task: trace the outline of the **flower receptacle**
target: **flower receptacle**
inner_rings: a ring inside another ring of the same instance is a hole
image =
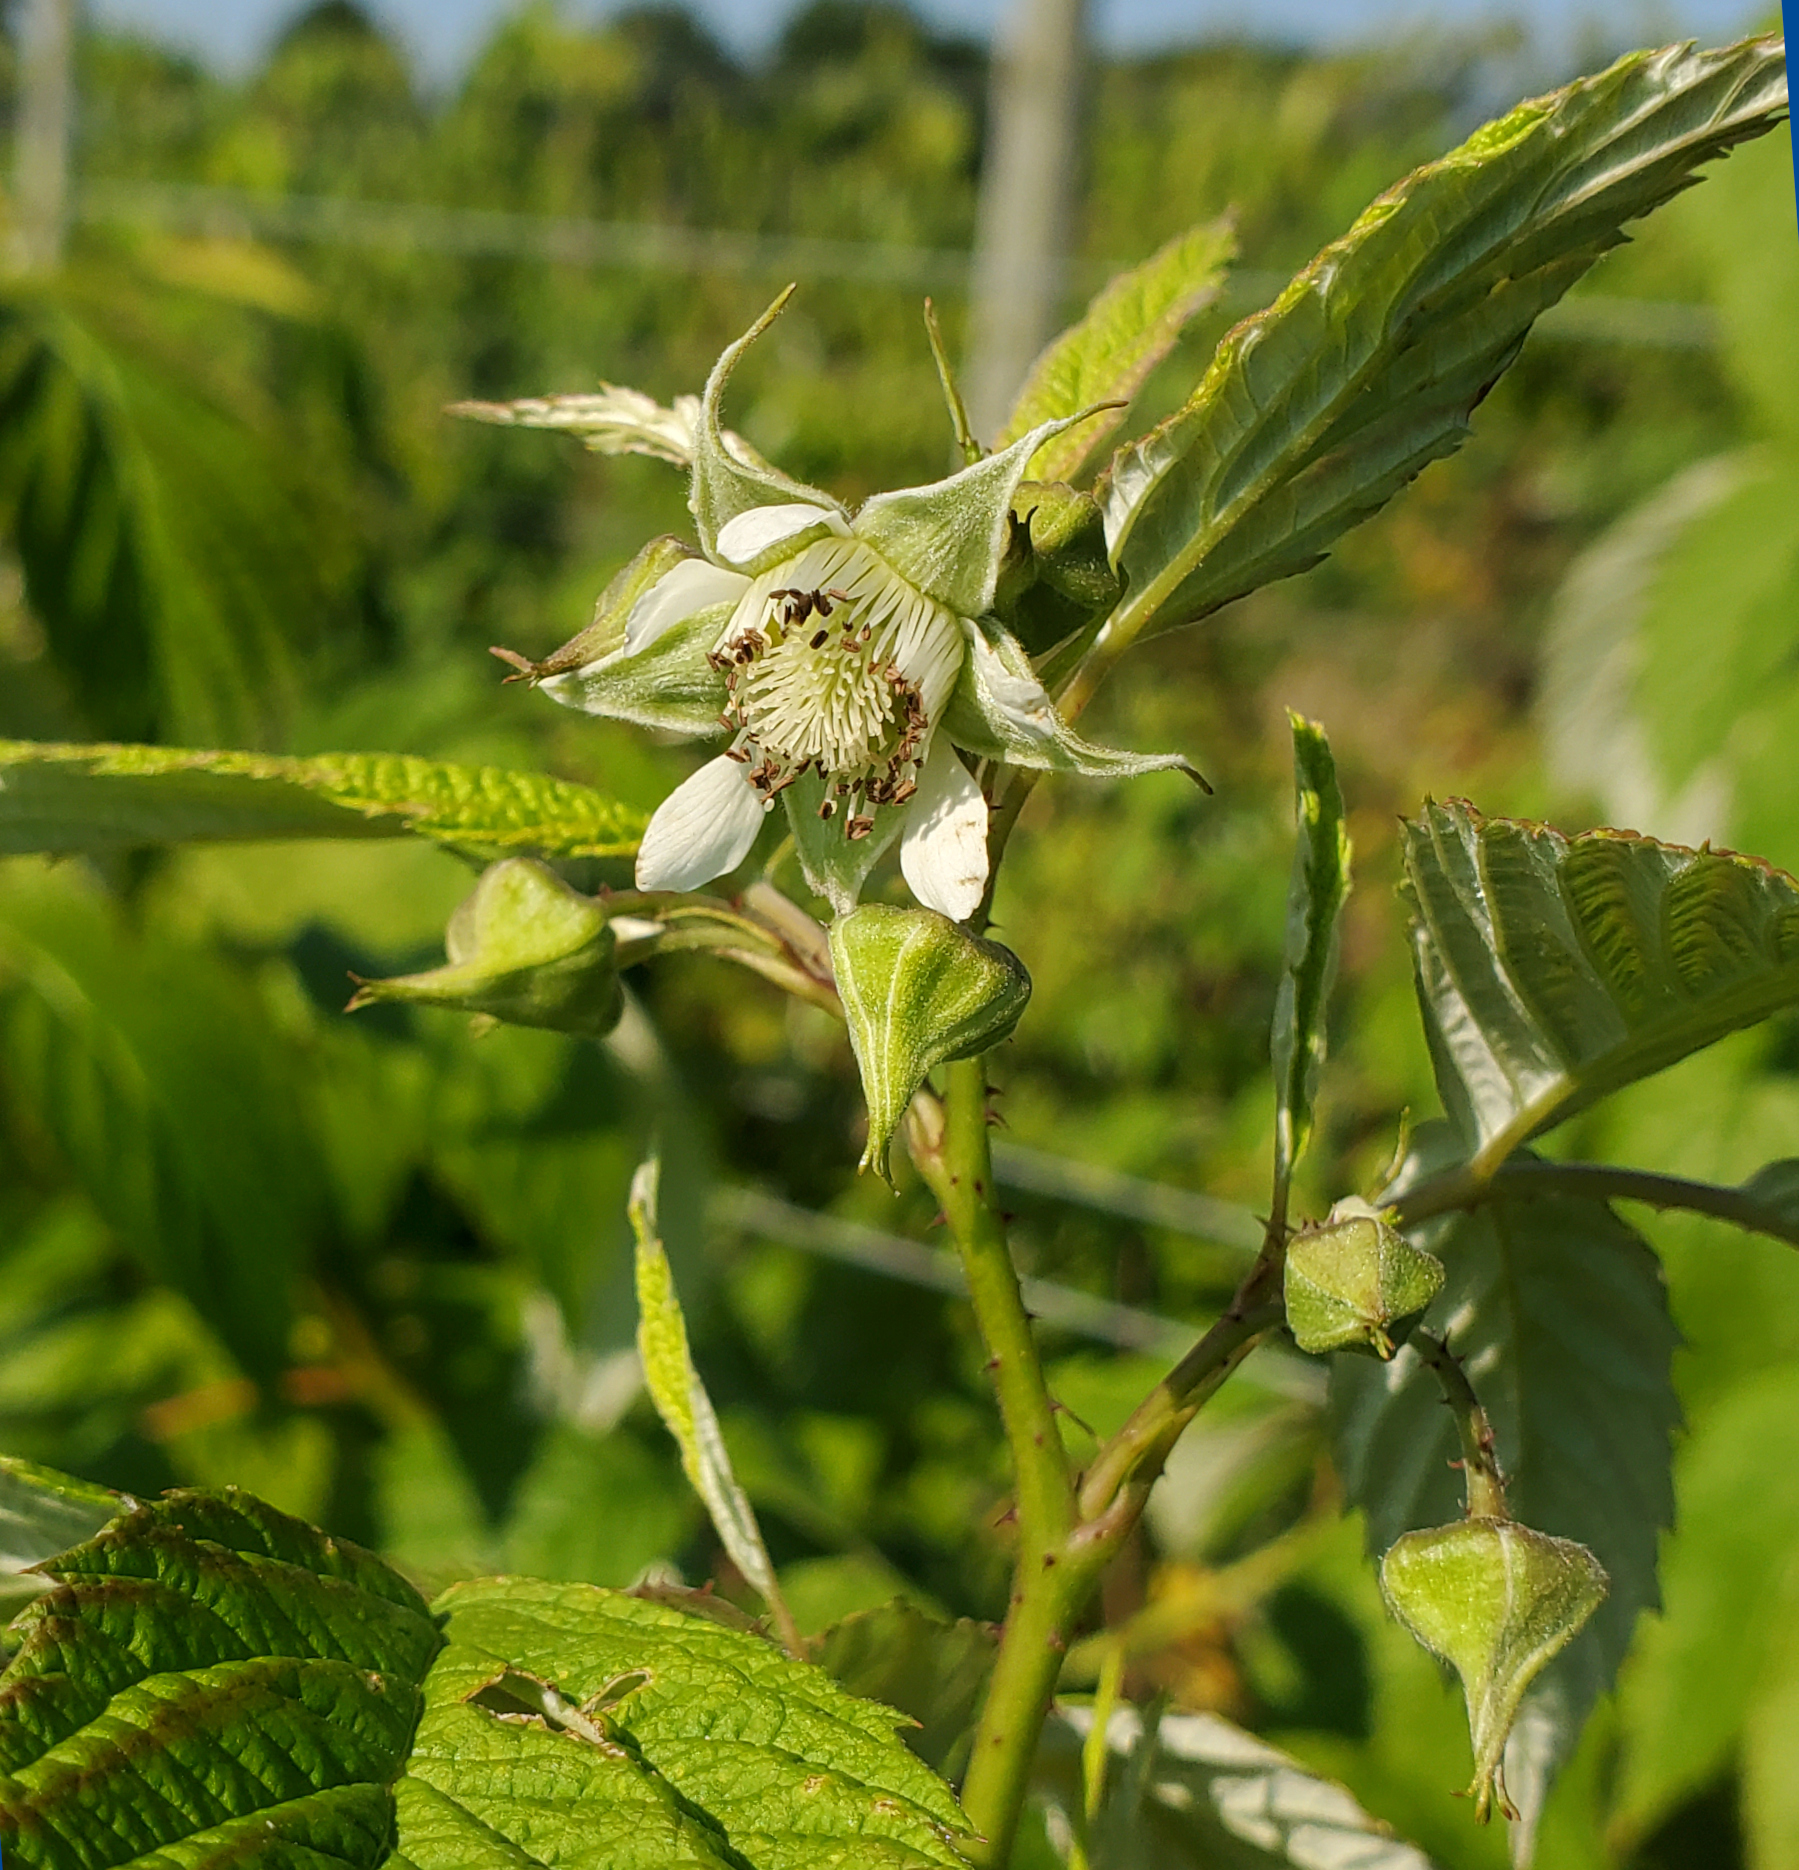
[[[1335,1350],[1370,1350],[1385,1360],[1393,1355],[1389,1326],[1424,1309],[1442,1287],[1445,1269],[1435,1256],[1413,1245],[1377,1212],[1356,1202],[1351,1212],[1341,1203],[1329,1222],[1302,1230],[1287,1246],[1283,1289],[1289,1327],[1301,1349],[1316,1355]]]
[[[832,923],[830,942],[834,972],[868,1106],[869,1134],[861,1165],[887,1177],[890,1141],[913,1096],[932,1067],[987,1050],[1011,1034],[1028,1001],[1032,984],[1020,960],[1003,946],[977,938],[933,911],[866,904]]]
[[[359,982],[350,1010],[378,1002],[405,1002],[462,1011],[500,1021],[593,1037],[609,1033],[623,1012],[614,932],[599,905],[571,888],[545,866],[528,858],[509,858],[486,869],[473,893],[453,914],[446,933],[447,965],[416,975]]]
[[[1542,1670],[1579,1632],[1608,1593],[1609,1576],[1585,1545],[1538,1532],[1509,1519],[1469,1518],[1450,1525],[1402,1534],[1381,1560],[1380,1581],[1387,1604],[1415,1639],[1458,1672],[1467,1702],[1475,1769],[1469,1792],[1484,1823],[1496,1795],[1503,1814],[1511,1816],[1501,1769],[1505,1743],[1524,1694]]]

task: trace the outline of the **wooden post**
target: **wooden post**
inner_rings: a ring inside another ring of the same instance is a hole
[[[74,96],[73,73],[74,0],[24,0],[18,14],[19,92],[14,154],[12,259],[17,271],[40,273],[54,271],[61,262],[68,212],[70,153]]]
[[[1057,328],[1065,282],[1066,256],[1079,141],[1086,0],[1014,0],[994,40],[987,153],[981,180],[971,286],[966,399],[975,434],[990,444],[1037,352]]]

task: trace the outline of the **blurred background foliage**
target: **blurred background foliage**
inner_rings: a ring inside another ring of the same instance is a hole
[[[79,45],[81,220],[60,273],[0,288],[0,735],[402,752],[555,770],[649,807],[687,767],[683,750],[498,689],[490,642],[540,655],[575,630],[607,576],[650,534],[684,527],[683,482],[663,466],[448,421],[445,402],[627,383],[666,399],[689,390],[784,277],[759,242],[884,243],[905,278],[854,277],[839,243],[734,385],[732,421],[789,470],[850,498],[945,472],[950,448],[917,307],[929,285],[955,338],[983,139],[986,53],[881,0],[816,0],[748,70],[674,6],[579,26],[540,3],[506,20],[453,94],[425,95],[400,52],[344,0],[326,0],[235,83],[138,41],[90,32]],[[434,847],[354,844],[147,852],[107,865],[0,863],[0,1447],[130,1489],[234,1481],[393,1555],[429,1582],[492,1566],[622,1585],[654,1566],[698,1581],[721,1561],[636,1384],[623,1194],[652,1137],[663,1147],[665,1221],[704,1370],[801,1620],[811,1630],[897,1595],[950,1615],[997,1616],[1007,1576],[1003,1451],[962,1306],[830,1257],[852,1223],[927,1239],[931,1202],[854,1179],[860,1101],[847,1048],[822,1016],[696,957],[633,979],[633,1010],[605,1048],[389,1006],[343,1017],[350,978],[430,966],[470,873]],[[1395,899],[1395,819],[1429,791],[1470,795],[1489,811],[1730,842],[1799,866],[1790,754],[1799,737],[1799,253],[1786,136],[1752,146],[1650,224],[1532,342],[1455,456],[1312,572],[1146,650],[1097,705],[1100,738],[1189,750],[1218,786],[1208,801],[1176,778],[1040,789],[1009,857],[997,919],[1036,977],[1034,1008],[999,1064],[1021,1251],[1034,1275],[1192,1325],[1208,1319],[1241,1271],[1243,1229],[1169,1189],[1258,1202],[1270,1160],[1267,1049],[1288,866],[1287,706],[1331,730],[1358,854],[1308,1206],[1376,1185],[1404,1110],[1435,1110]],[[1767,1462],[1799,1413],[1799,1258],[1699,1220],[1652,1218],[1686,1345],[1680,1529],[1667,1546],[1667,1599],[1548,1809],[1539,1861],[1550,1866],[1791,1866],[1799,1848],[1799,1464]],[[1189,1436],[1102,1612],[1152,1629],[1128,1685],[1243,1720],[1335,1774],[1445,1867],[1499,1865],[1506,1848],[1445,1794],[1466,1775],[1462,1719],[1432,1664],[1386,1618],[1321,1454],[1315,1371],[1264,1355]],[[1247,271],[1149,388],[1149,409],[1182,395],[1220,331],[1400,174],[1505,100],[1517,44],[1429,40],[1324,58],[1227,43],[1096,67],[1075,254],[1083,288],[1192,222],[1234,208]],[[1799,1029],[1788,1023],[1716,1048],[1583,1119],[1566,1148],[1729,1181],[1799,1148]],[[681,268],[463,251],[404,220],[386,237],[263,238],[183,188],[701,230]],[[1046,1327],[1072,1446],[1120,1422],[1156,1364]],[[808,1234],[743,1190],[832,1216]]]

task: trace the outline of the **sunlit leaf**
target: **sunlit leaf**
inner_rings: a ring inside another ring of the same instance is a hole
[[[0,852],[102,851],[161,842],[420,835],[485,859],[526,852],[555,856],[624,856],[635,852],[644,816],[584,786],[539,774],[460,766],[391,754],[332,754],[296,757],[123,745],[81,746],[0,740]]]
[[[0,1456],[0,1571],[13,1572],[37,1564],[90,1538],[119,1513],[123,1504],[116,1493],[16,1458]]]
[[[155,1862],[376,1866],[385,1863],[393,1825],[393,1792],[421,1709],[420,1685],[440,1637],[418,1594],[376,1558],[241,1495],[184,1493],[125,1509],[104,1532],[44,1566],[55,1586],[20,1615],[21,1648],[0,1679],[0,1817],[8,1856],[27,1864],[94,1867]]]
[[[1742,1741],[1745,1720],[1767,1695],[1779,1695],[1799,1647],[1799,1600],[1790,1560],[1799,1543],[1799,1470],[1767,1453],[1784,1442],[1799,1405],[1799,1377],[1789,1368],[1768,1371],[1735,1390],[1701,1421],[1678,1459],[1681,1518],[1665,1566],[1666,1614],[1649,1625],[1619,1693],[1625,1748],[1617,1803],[1620,1823],[1639,1836],[1716,1779]]]
[[[955,1842],[965,1829],[953,1796],[895,1737],[893,1711],[850,1697],[822,1671],[789,1659],[762,1638],[661,1604],[584,1585],[496,1578],[453,1588],[440,1602],[447,1645],[427,1680],[425,1712],[399,1797],[398,1870],[469,1870],[470,1865],[535,1862],[592,1865],[594,1870],[690,1865],[725,1870],[749,1863],[791,1870],[926,1870],[963,1864]]]
[[[1199,225],[1172,239],[1147,260],[1119,275],[1095,298],[1080,321],[1051,342],[1038,357],[994,446],[1001,450],[1037,425],[1112,401],[1129,402],[1193,317],[1215,301],[1236,247],[1234,230],[1226,220]],[[1124,418],[1124,409],[1050,440],[1033,459],[1030,470],[1042,481],[1070,481]]]
[[[1518,108],[1387,191],[1273,303],[1227,335],[1197,392],[1181,410],[1114,457],[1106,501],[1112,557],[1130,577],[1122,634],[1194,621],[1254,588],[1313,565],[1343,531],[1370,515],[1431,461],[1460,447],[1473,409],[1514,359],[1532,323],[1620,238],[1620,227],[1690,184],[1699,165],[1779,122],[1787,107],[1784,43],[1773,35],[1711,53],[1680,46],[1628,55],[1609,70]]]
[[[1345,1870],[1431,1870],[1425,1856],[1361,1808],[1349,1792],[1215,1714],[1169,1714],[1148,1726],[1136,1709],[1115,1710],[1107,1726],[1107,1745],[1113,1757],[1107,1778],[1108,1798],[1093,1826],[1089,1858],[1094,1870]],[[1039,1766],[1040,1785],[1068,1831],[1079,1782],[1078,1748],[1093,1726],[1090,1709],[1063,1706],[1049,1724]]]
[[[1627,833],[1601,831],[1570,838],[1546,827],[1484,818],[1463,804],[1431,805],[1405,832],[1406,874],[1419,990],[1440,1093],[1472,1153],[1474,1174],[1488,1175],[1518,1144],[1618,1089],[1799,1000],[1799,883],[1757,859],[1662,844]]]
[[[1289,890],[1285,950],[1273,1026],[1271,1050],[1276,1089],[1276,1185],[1282,1202],[1293,1168],[1309,1137],[1313,1107],[1326,1048],[1325,1011],[1337,961],[1337,921],[1350,887],[1350,848],[1343,802],[1328,741],[1318,724],[1290,714],[1294,750],[1297,833]]]
[[[680,1449],[684,1471],[705,1506],[733,1564],[772,1608],[781,1603],[774,1571],[750,1501],[736,1479],[713,1406],[690,1355],[685,1322],[666,1253],[658,1233],[657,1204],[659,1166],[653,1158],[640,1167],[631,1187],[630,1216],[636,1239],[636,1277],[639,1311],[638,1345],[647,1387],[658,1411]]]

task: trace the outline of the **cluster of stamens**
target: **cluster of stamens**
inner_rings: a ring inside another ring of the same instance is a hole
[[[767,592],[761,622],[735,628],[707,660],[725,679],[727,702],[719,722],[735,734],[726,756],[749,768],[745,779],[763,799],[764,809],[810,770],[828,786],[817,815],[828,821],[842,814],[847,839],[860,841],[874,830],[874,807],[904,804],[917,791],[917,769],[930,726],[921,687],[901,671],[893,654],[899,634],[891,615],[876,622],[869,604],[833,585],[810,589],[783,587]]]

